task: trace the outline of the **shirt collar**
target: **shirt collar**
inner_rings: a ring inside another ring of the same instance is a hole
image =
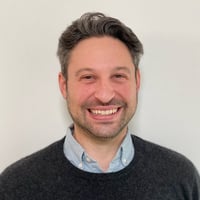
[[[72,134],[74,129],[73,125],[71,125],[67,130],[67,132],[64,144],[64,153],[67,158],[70,162],[76,166],[80,164],[81,162],[82,164],[82,162],[84,151],[83,147],[76,141]]]

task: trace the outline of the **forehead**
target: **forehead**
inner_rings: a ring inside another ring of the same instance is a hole
[[[105,37],[93,37],[86,39],[83,40],[78,43],[72,51],[69,59],[69,63],[68,68],[74,70],[72,69],[79,68],[99,68],[103,69],[103,67],[112,68],[110,67],[128,66],[133,67],[133,64],[131,55],[128,48],[124,43],[117,39],[107,36],[103,36]]]

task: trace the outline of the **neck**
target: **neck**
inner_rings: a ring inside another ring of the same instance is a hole
[[[91,136],[87,134],[80,132],[79,131],[75,129],[74,132],[74,137],[77,141],[84,149],[90,157],[98,162],[98,164],[103,171],[107,171],[111,162],[115,156],[126,134],[127,130],[127,128],[113,138],[102,138]]]

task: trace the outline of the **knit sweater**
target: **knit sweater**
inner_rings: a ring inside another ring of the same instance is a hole
[[[0,200],[200,200],[200,178],[197,171],[189,160],[183,156],[175,152],[170,150],[146,141],[138,137],[134,136],[133,141],[135,149],[135,156],[131,163],[126,167],[118,172],[101,174],[91,173],[83,171],[73,166],[65,157],[63,151],[63,145],[64,139],[60,140],[45,148],[17,162],[6,169],[0,176]]]

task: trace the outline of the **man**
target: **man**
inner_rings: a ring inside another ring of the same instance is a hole
[[[126,200],[130,199],[145,200],[200,200],[200,179],[197,171],[191,162],[183,156],[173,151],[154,144],[132,135],[128,127],[128,123],[135,113],[140,82],[139,61],[143,51],[142,44],[131,30],[117,19],[106,16],[100,13],[87,13],[79,19],[73,22],[60,37],[58,49],[58,55],[61,65],[61,72],[59,76],[59,84],[61,92],[67,103],[68,109],[74,123],[69,127],[65,138],[52,144],[44,149],[17,162],[9,167],[0,176],[0,199],[5,200],[27,199],[34,200],[94,199],[115,199]]]

